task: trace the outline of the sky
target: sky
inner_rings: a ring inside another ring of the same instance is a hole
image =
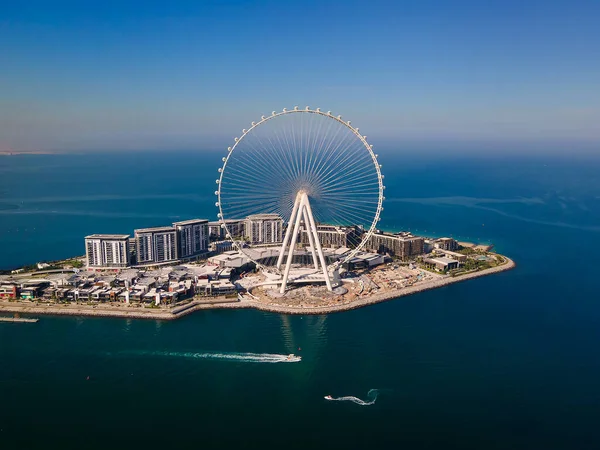
[[[0,151],[67,151],[202,149],[226,147],[252,121],[272,111],[296,106],[322,107],[353,121],[374,142],[385,145],[458,146],[486,149],[503,146],[540,151],[552,147],[600,153],[600,1],[547,1],[379,0],[315,1],[311,0],[215,1],[49,1],[4,2],[0,8]]]

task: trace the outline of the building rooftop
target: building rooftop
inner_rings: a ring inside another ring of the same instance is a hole
[[[130,237],[130,235],[126,234],[91,234],[93,235],[86,236],[85,239],[125,239]]]
[[[245,219],[225,219],[224,222],[227,223],[234,223],[241,222]],[[208,224],[211,225],[219,225],[222,223],[219,221],[209,221]]]
[[[439,249],[435,249],[435,251],[439,252],[445,255],[448,255],[453,256],[456,258],[465,258],[466,256],[466,255],[456,252],[452,251]]]
[[[181,226],[194,224],[199,223],[208,223],[208,219],[192,219],[188,220],[176,222],[173,223],[173,226]]]
[[[273,213],[264,213],[260,214],[255,214],[247,216],[247,219],[252,220],[261,220],[265,219],[276,220],[281,220],[281,216],[279,214]]]
[[[375,233],[374,232],[374,236],[380,236],[388,238],[395,239],[400,241],[417,240],[424,239],[421,237],[412,235],[412,234],[404,232],[396,233],[394,234],[386,232],[379,231]]]
[[[134,230],[136,234],[139,233],[143,233],[164,232],[168,232],[175,231],[173,227],[171,226],[164,226],[160,227],[155,227],[138,229]]]
[[[459,262],[457,260],[445,257],[437,257],[435,258],[425,258],[424,260],[427,262],[440,263],[446,265],[451,263],[455,263]]]

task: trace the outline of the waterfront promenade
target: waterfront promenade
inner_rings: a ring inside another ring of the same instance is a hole
[[[172,320],[182,317],[195,311],[210,309],[237,309],[252,308],[264,311],[286,314],[327,314],[355,309],[441,287],[479,277],[493,274],[513,269],[516,265],[510,258],[504,257],[507,261],[502,265],[454,277],[446,276],[408,287],[394,289],[364,297],[351,301],[341,301],[337,304],[320,307],[292,307],[275,303],[265,303],[252,299],[249,295],[242,296],[238,299],[229,299],[222,297],[217,297],[197,299],[187,304],[171,308],[146,308],[132,305],[128,306],[124,304],[98,304],[94,305],[41,303],[14,301],[0,301],[0,313],[36,314],[127,318],[134,319]]]
[[[148,308],[109,303],[92,305],[84,304],[61,304],[40,302],[0,301],[0,313],[8,313],[40,315],[107,317],[137,319],[172,320],[179,318],[199,309],[210,309],[219,307],[225,304],[239,304],[239,299],[228,299],[221,297],[210,298],[194,300],[187,304],[172,308]]]

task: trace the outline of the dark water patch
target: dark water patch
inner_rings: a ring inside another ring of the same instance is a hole
[[[14,211],[19,210],[20,206],[20,205],[12,203],[8,203],[0,202],[0,211]]]

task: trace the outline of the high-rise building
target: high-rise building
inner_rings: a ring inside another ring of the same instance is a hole
[[[212,241],[218,241],[223,239],[224,237],[224,231],[221,226],[221,223],[218,221],[212,221],[208,223],[209,233],[209,240]]]
[[[424,238],[407,234],[406,233],[400,234],[373,233],[366,242],[364,249],[368,251],[373,251],[382,254],[386,253],[403,259],[407,259],[424,253]]]
[[[86,257],[87,267],[92,268],[113,268],[126,267],[130,265],[129,235],[113,234],[96,234],[85,237]]]
[[[151,228],[139,229],[135,230],[136,254],[137,264],[142,265],[167,262],[177,260],[177,232],[175,228],[171,227],[155,227]]]
[[[209,230],[209,225],[208,220],[202,219],[194,219],[190,220],[172,223],[177,233],[177,259],[181,259],[192,258],[208,251]]]
[[[353,248],[361,241],[362,231],[359,227],[351,226],[317,225],[317,232],[321,246],[324,247],[338,248],[343,247]],[[310,244],[306,227],[301,230],[300,242],[307,245]]]
[[[269,244],[282,242],[283,238],[283,221],[280,215],[276,214],[256,214],[248,216],[245,220],[245,235],[249,240],[251,244]]]
[[[238,239],[244,237],[245,231],[245,219],[226,219],[224,222],[226,223],[230,233],[232,239]],[[209,237],[210,241],[220,241],[226,239],[230,239],[226,235],[226,230],[222,226],[221,221],[212,221],[208,223],[209,233]]]

